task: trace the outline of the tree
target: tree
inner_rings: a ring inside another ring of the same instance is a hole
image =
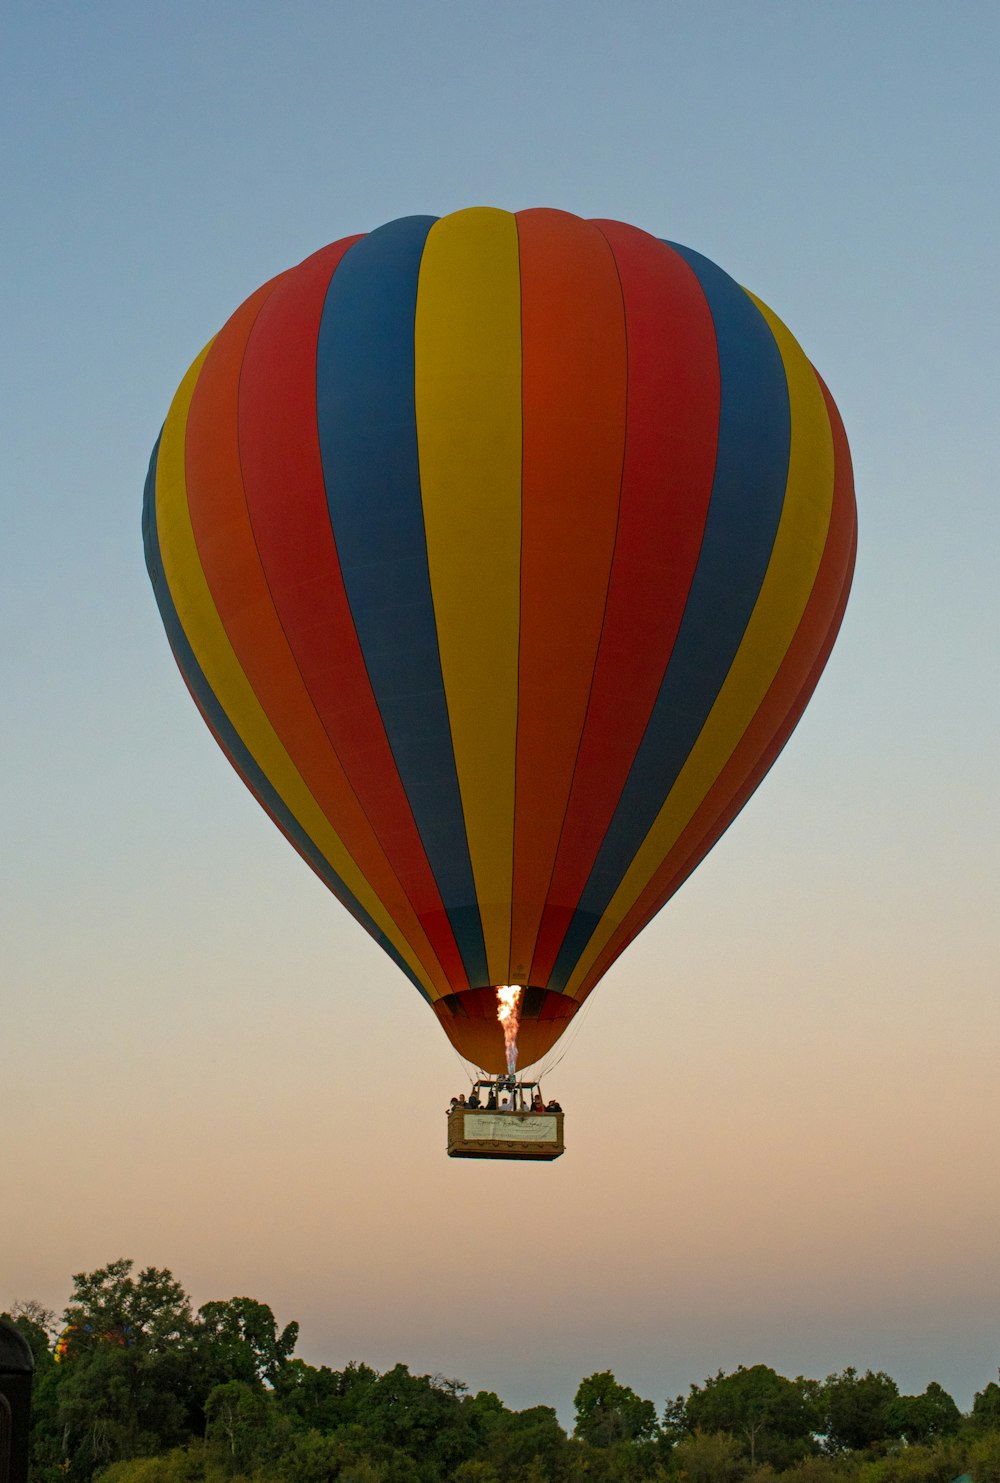
[[[674,1447],[672,1460],[680,1475],[688,1483],[737,1483],[748,1473],[748,1464],[743,1443],[730,1433],[697,1431],[681,1439]]]
[[[402,1451],[385,1443],[376,1443],[358,1426],[352,1425],[327,1435],[316,1430],[293,1433],[278,1459],[271,1468],[254,1472],[255,1483],[347,1483],[420,1483],[441,1477],[440,1470],[424,1458],[419,1463]]]
[[[574,1399],[576,1416],[574,1436],[596,1447],[609,1447],[620,1441],[645,1441],[654,1439],[658,1430],[655,1404],[639,1397],[631,1388],[618,1384],[611,1371],[598,1372],[581,1381]]]
[[[849,1475],[845,1472],[842,1459],[826,1455],[814,1455],[805,1458],[780,1474],[780,1483],[846,1483],[849,1476],[853,1478],[853,1472]]]
[[[894,1410],[898,1397],[898,1386],[886,1373],[869,1371],[860,1376],[854,1367],[847,1367],[842,1373],[830,1375],[820,1389],[820,1405],[822,1413],[820,1424],[828,1449],[835,1452],[849,1450],[861,1451],[880,1444],[898,1435],[897,1422]]]
[[[274,1381],[275,1392],[283,1409],[305,1428],[330,1431],[355,1421],[364,1396],[379,1380],[377,1372],[366,1365],[353,1363],[338,1373],[326,1366],[314,1367],[299,1359],[292,1359],[282,1366]]]
[[[954,1434],[960,1426],[961,1414],[953,1398],[936,1382],[931,1382],[921,1396],[899,1396],[896,1402],[888,1407],[888,1418],[895,1434],[910,1444],[928,1443],[938,1438]]]
[[[480,1438],[479,1447],[488,1462],[504,1478],[526,1478],[534,1464],[550,1479],[561,1477],[568,1467],[568,1440],[553,1408],[546,1406],[536,1406],[519,1412],[507,1410],[494,1396],[490,1396],[491,1405],[487,1408],[482,1405],[483,1392],[467,1403],[478,1411],[481,1423],[477,1430]]]
[[[748,1367],[740,1366],[728,1376],[721,1371],[700,1387],[694,1384],[684,1407],[688,1428],[705,1432],[727,1432],[739,1437],[745,1442],[752,1467],[759,1460],[783,1467],[814,1448],[813,1433],[818,1422],[814,1384],[801,1378],[791,1382],[764,1364]]]
[[[35,1299],[15,1300],[7,1317],[16,1324],[23,1319],[44,1332],[50,1341],[58,1334],[60,1326],[54,1312]]]
[[[249,1473],[258,1465],[272,1460],[280,1454],[290,1432],[288,1421],[277,1410],[272,1395],[250,1384],[235,1379],[215,1387],[207,1398],[205,1405],[206,1427],[206,1443],[222,1460],[226,1471],[230,1473]]]
[[[326,1483],[341,1476],[345,1455],[344,1447],[338,1440],[315,1429],[293,1434],[288,1447],[279,1462],[276,1471],[280,1477],[292,1483]]]
[[[687,1418],[686,1399],[683,1395],[679,1395],[672,1400],[668,1398],[665,1404],[660,1430],[663,1437],[669,1441],[676,1442],[690,1435],[690,1429]]]
[[[275,1318],[269,1306],[246,1297],[235,1297],[227,1301],[210,1301],[198,1310],[196,1334],[207,1365],[217,1383],[227,1380],[241,1380],[248,1384],[274,1386],[282,1369],[291,1357],[298,1339],[299,1324],[290,1322],[279,1335]]]
[[[995,1381],[990,1381],[983,1391],[975,1393],[971,1414],[971,1421],[977,1430],[993,1430],[1000,1431],[1000,1385]]]
[[[969,1448],[967,1462],[968,1468],[974,1483],[1000,1483],[1000,1431],[990,1431],[975,1440]]]
[[[858,1483],[952,1483],[964,1466],[962,1451],[952,1442],[946,1439],[932,1446],[910,1445],[902,1447],[881,1458],[866,1463],[860,1471]]]
[[[138,1345],[148,1350],[186,1343],[193,1337],[193,1323],[189,1298],[168,1269],[145,1268],[135,1278],[131,1275],[134,1264],[131,1260],[121,1259],[91,1273],[74,1274],[71,1298],[64,1315],[65,1322],[76,1330],[75,1347],[92,1348],[103,1343],[116,1342],[129,1346]]]
[[[453,1475],[452,1483],[502,1483],[501,1476],[496,1470],[492,1463],[476,1459],[466,1461],[460,1464]]]
[[[194,1395],[194,1329],[188,1297],[169,1271],[148,1268],[132,1276],[133,1262],[123,1259],[89,1274],[77,1274],[64,1320],[73,1330],[73,1341],[58,1377],[57,1416],[71,1478],[89,1478],[94,1469],[117,1460],[157,1452],[187,1440]]]
[[[361,1389],[354,1420],[372,1441],[399,1450],[446,1477],[474,1452],[475,1434],[467,1409],[461,1404],[462,1383],[439,1376],[411,1376],[407,1366],[400,1364]]]

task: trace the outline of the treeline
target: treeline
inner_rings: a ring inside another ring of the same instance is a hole
[[[35,1302],[18,1303],[8,1317],[29,1341],[36,1359],[32,1447],[32,1483],[362,1483],[667,1483],[951,1483],[964,1474],[975,1483],[1000,1483],[1000,1384],[986,1384],[966,1416],[937,1382],[908,1397],[886,1373],[846,1369],[822,1381],[783,1377],[764,1364],[716,1374],[659,1409],[604,1371],[582,1379],[575,1397],[575,1425],[568,1435],[549,1405],[511,1411],[491,1392],[472,1393],[458,1380],[412,1374],[402,1364],[382,1374],[361,1363],[338,1371],[294,1358],[298,1324],[279,1330],[269,1306],[246,1297],[207,1303],[195,1313],[184,1290],[168,1270],[134,1270],[124,1259],[73,1279],[73,1295],[61,1322]]]

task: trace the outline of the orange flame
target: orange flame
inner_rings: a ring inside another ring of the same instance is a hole
[[[503,1028],[504,1034],[508,1074],[512,1074],[516,1071],[518,1050],[517,1045],[522,990],[521,986],[501,985],[496,988],[498,1004],[497,1017]]]

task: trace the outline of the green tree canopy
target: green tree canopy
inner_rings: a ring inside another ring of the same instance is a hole
[[[936,1382],[930,1382],[923,1394],[916,1396],[899,1396],[895,1404],[889,1407],[888,1414],[894,1433],[911,1445],[928,1443],[938,1438],[955,1434],[961,1424],[961,1414],[953,1398]]]
[[[132,1276],[133,1262],[121,1259],[91,1273],[76,1274],[64,1319],[74,1332],[58,1384],[57,1419],[62,1428],[71,1478],[88,1478],[95,1466],[156,1451],[181,1443],[190,1433],[190,1418],[194,1402],[194,1328],[189,1299],[170,1271],[148,1268]]]
[[[751,1464],[760,1461],[784,1466],[814,1448],[813,1436],[818,1420],[815,1383],[801,1378],[792,1381],[781,1376],[768,1366],[759,1364],[751,1367],[740,1366],[728,1376],[721,1371],[701,1386],[693,1385],[683,1408],[687,1425],[691,1431],[731,1433],[745,1442]]]
[[[864,1450],[899,1435],[896,1408],[899,1394],[896,1382],[885,1373],[868,1370],[862,1375],[853,1367],[847,1367],[843,1372],[829,1376],[820,1389],[821,1429],[831,1451]]]
[[[60,1326],[39,1304],[16,1304],[11,1317],[36,1352],[31,1483],[950,1483],[967,1475],[972,1483],[1000,1483],[1000,1383],[987,1383],[966,1419],[938,1381],[919,1395],[902,1395],[888,1374],[849,1368],[823,1382],[787,1379],[764,1364],[721,1372],[667,1404],[659,1426],[654,1407],[606,1370],[584,1378],[576,1393],[576,1427],[570,1439],[547,1404],[512,1411],[490,1390],[470,1395],[461,1382],[396,1366],[384,1373],[355,1362],[339,1371],[294,1358],[297,1324],[279,1327],[269,1306],[247,1297],[208,1302],[193,1316],[189,1297],[167,1269],[136,1270],[128,1260],[77,1276],[65,1315],[74,1337],[56,1364],[50,1340]]]
[[[940,1440],[936,1445],[907,1445],[894,1450],[884,1457],[865,1463],[858,1474],[858,1483],[953,1483],[964,1466],[963,1453],[952,1441]]]
[[[265,1383],[273,1387],[292,1354],[298,1339],[299,1325],[292,1321],[279,1333],[273,1313],[268,1305],[246,1297],[235,1297],[225,1301],[210,1301],[198,1310],[196,1333],[208,1367],[216,1372],[217,1381],[240,1380],[252,1385]]]
[[[462,1403],[463,1383],[438,1376],[412,1375],[406,1365],[400,1364],[359,1389],[354,1421],[373,1442],[402,1451],[444,1476],[473,1453],[475,1433],[468,1410]]]
[[[677,1442],[672,1458],[680,1477],[688,1483],[736,1483],[745,1477],[748,1470],[746,1451],[742,1441],[731,1433],[696,1431]]]
[[[230,1469],[241,1467],[251,1434],[258,1453],[263,1445],[257,1421],[277,1415],[269,1400],[258,1406],[246,1393],[259,1397],[276,1381],[289,1361],[299,1331],[296,1323],[279,1330],[270,1307],[247,1297],[208,1302],[194,1318],[187,1293],[169,1270],[150,1267],[135,1273],[133,1261],[121,1259],[93,1272],[76,1274],[64,1319],[72,1334],[64,1363],[57,1368],[55,1415],[70,1478],[88,1478],[96,1467],[178,1446],[215,1425],[216,1441],[228,1424],[244,1450],[215,1448]],[[210,1399],[216,1411],[206,1415]]]
[[[568,1440],[553,1408],[542,1405],[519,1411],[512,1411],[498,1403],[499,1409],[490,1409],[483,1432],[481,1445],[487,1461],[505,1478],[526,1476],[533,1462],[537,1462],[551,1479],[561,1477],[567,1465]],[[480,1399],[476,1396],[469,1405],[476,1405]]]
[[[656,1410],[653,1402],[640,1398],[630,1387],[619,1385],[611,1371],[594,1373],[581,1382],[574,1399],[576,1417],[573,1435],[595,1447],[609,1447],[621,1441],[645,1441],[654,1438],[658,1430]]]
[[[289,1441],[291,1426],[275,1405],[273,1396],[258,1387],[239,1380],[230,1380],[214,1388],[207,1398],[205,1406],[206,1426],[206,1441],[220,1458],[226,1471],[235,1474],[251,1472],[259,1462],[276,1460]]]
[[[282,1366],[275,1379],[275,1392],[284,1410],[304,1427],[326,1432],[356,1422],[363,1397],[379,1379],[378,1373],[367,1365],[351,1363],[341,1372],[325,1366],[314,1367],[299,1359],[292,1359]]]
[[[978,1430],[1000,1430],[1000,1384],[992,1380],[979,1392],[975,1393],[971,1414],[971,1421]]]
[[[189,1341],[194,1333],[190,1299],[168,1269],[145,1268],[134,1277],[132,1260],[121,1259],[93,1272],[74,1274],[72,1294],[64,1315],[65,1323],[75,1328],[74,1346],[86,1349],[113,1342],[149,1350],[171,1348]]]

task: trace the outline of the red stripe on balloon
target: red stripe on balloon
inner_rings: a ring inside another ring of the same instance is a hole
[[[839,631],[851,587],[857,539],[857,524],[850,453],[840,414],[822,379],[816,374],[827,405],[834,445],[834,491],[828,536],[814,585],[799,625],[770,688],[731,757],[678,840],[583,979],[577,998],[582,1002],[621,953],[675,893],[734,820],[773,765],[798,722],[820,678]]]
[[[345,591],[329,517],[316,419],[316,345],[329,282],[345,252],[360,238],[352,237],[320,251],[286,275],[262,309],[249,340],[240,383],[239,414],[240,449],[249,515],[271,597],[307,690],[343,771],[405,896],[441,965],[433,974],[436,987],[445,992],[467,986],[466,974],[395,764],[365,666]],[[385,894],[386,879],[373,875],[366,860],[356,859],[394,917],[397,911]],[[353,855],[359,836],[354,830],[341,836]],[[295,515],[289,519],[288,506],[294,500]]]
[[[570,791],[600,639],[617,525],[625,438],[627,363],[624,310],[614,257],[603,234],[592,225],[564,212],[540,209],[517,213],[521,286],[522,380],[522,531],[515,832],[510,971],[514,982],[526,982]]]
[[[650,235],[620,222],[596,222],[615,255],[624,303],[628,344],[627,434],[618,532],[599,653],[571,791],[529,981],[545,985],[640,744],[677,636],[700,548],[715,470],[720,398],[719,367],[712,316],[696,276],[679,255]]]

